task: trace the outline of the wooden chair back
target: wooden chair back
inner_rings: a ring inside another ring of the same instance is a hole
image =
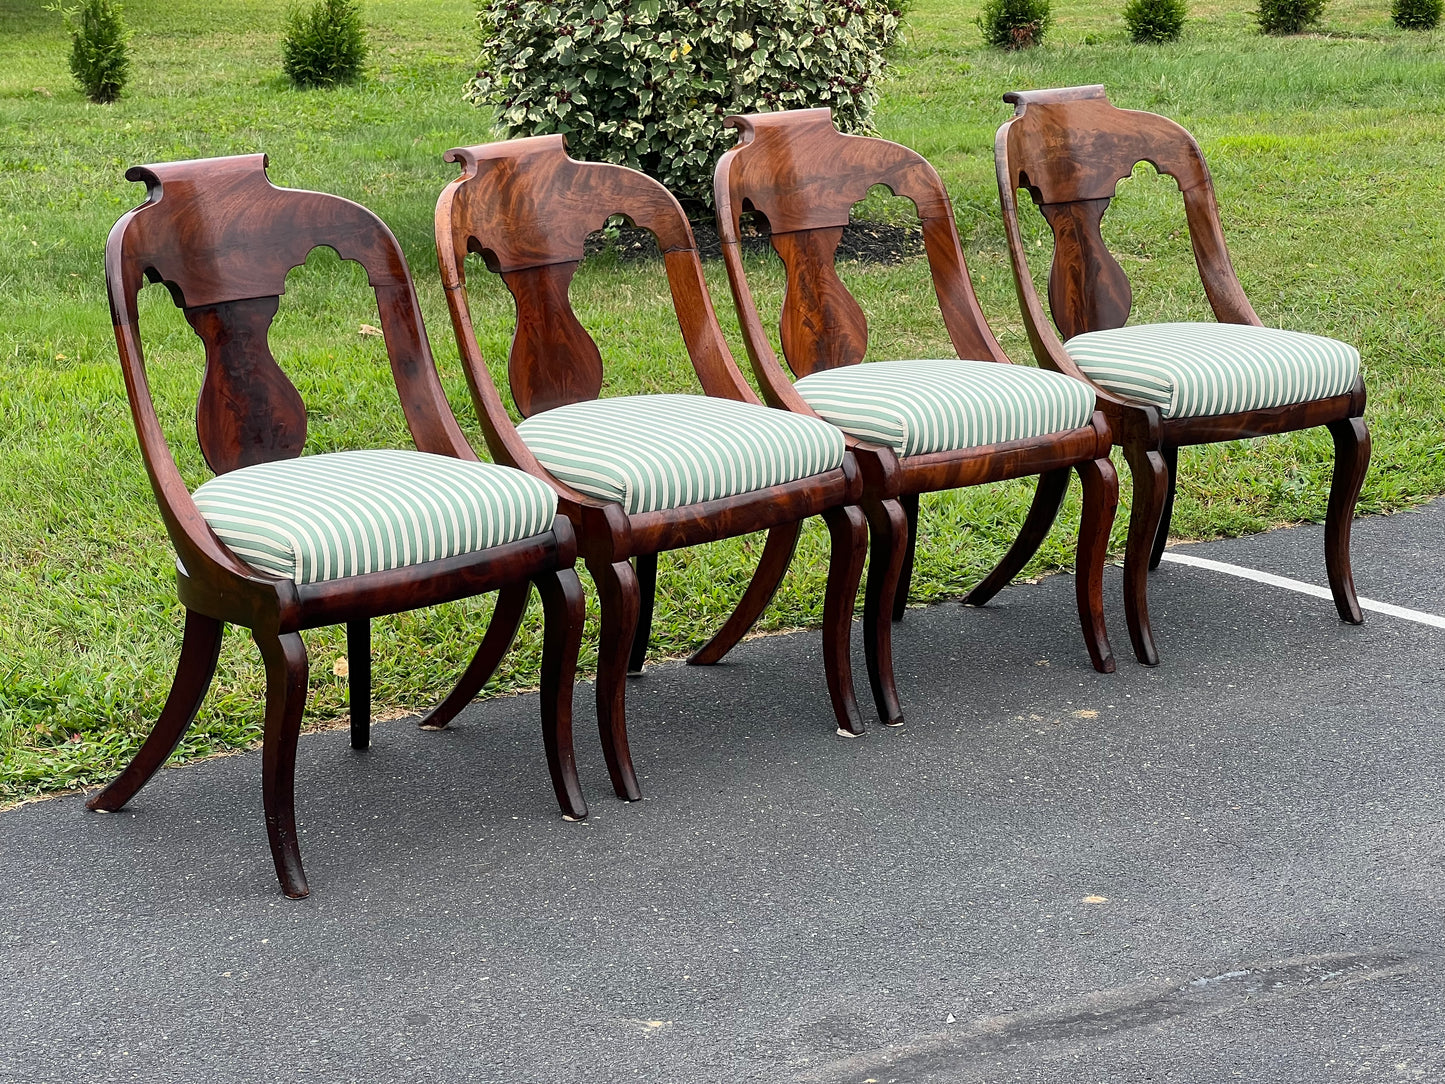
[[[680,204],[661,184],[632,169],[610,164],[579,162],[568,157],[562,135],[546,135],[448,150],[445,159],[462,165],[462,176],[445,188],[437,205],[436,230],[441,271],[461,349],[489,438],[505,442],[506,418],[479,357],[465,292],[465,255],[478,252],[488,268],[501,276],[515,302],[516,326],[508,360],[509,384],[518,410],[525,418],[562,405],[598,398],[603,380],[603,361],[596,342],[579,321],[570,303],[569,286],[584,255],[585,239],[617,214],[654,235],[661,251],[680,328],[695,371],[708,394],[757,402],[730,356],[710,301],[690,226]],[[513,459],[527,458],[519,448]]]
[[[821,108],[728,117],[723,123],[739,131],[739,144],[720,159],[715,172],[715,189],[724,253],[750,352],[771,354],[766,335],[756,323],[757,308],[743,274],[738,248],[741,213],[754,210],[768,219],[773,247],[785,265],[786,283],[780,322],[780,339],[787,364],[797,377],[862,361],[867,349],[867,317],[836,272],[836,252],[853,207],[877,184],[913,202],[921,222],[925,250],[946,329],[960,358],[1008,361],[983,318],[961,251],[950,200],[936,170],[915,151],[882,139],[841,134],[834,126],[830,110]]]
[[[271,354],[267,336],[289,273],[318,246],[331,247],[341,258],[361,263],[376,294],[380,324],[407,420],[417,445],[424,450],[473,458],[446,402],[435,368],[405,258],[388,227],[363,206],[330,194],[275,188],[267,179],[264,154],[132,167],[125,177],[147,184],[147,201],[118,220],[107,241],[106,270],[121,362],[147,463],[163,445],[146,381],[136,299],[145,279],[164,284],[205,346],[205,369],[196,412],[197,439],[207,464],[218,474],[255,464],[300,456],[306,439],[307,411],[298,391]]]
[[[1210,303],[1220,321],[1258,324],[1229,261],[1210,174],[1198,144],[1184,128],[1161,115],[1113,107],[1101,85],[1005,94],[1004,100],[1016,106],[1015,116],[1000,129],[995,149],[1006,216],[1016,211],[1018,190],[1027,190],[1051,229],[1055,248],[1047,286],[1051,318],[1065,340],[1080,333],[1122,327],[1128,319],[1134,297],[1130,279],[1102,238],[1101,223],[1119,184],[1142,161],[1175,180],[1181,191],[1196,262]],[[1011,228],[1009,240],[1016,266],[1027,258],[1017,231]]]

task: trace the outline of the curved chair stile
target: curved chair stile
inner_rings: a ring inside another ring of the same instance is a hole
[[[433,362],[409,270],[394,237],[378,217],[356,203],[329,194],[276,188],[267,179],[264,154],[133,167],[126,177],[147,184],[147,200],[115,223],[106,245],[106,274],[119,355],[144,462],[177,558],[178,595],[187,612],[178,672],[159,719],[128,768],[87,804],[99,811],[117,811],[152,778],[194,721],[215,672],[224,622],[249,627],[265,662],[266,698],[262,774],[268,836],[278,877],[287,897],[308,895],[293,812],[296,747],[307,690],[308,660],[300,632],[329,624],[347,625],[352,746],[365,749],[370,739],[370,618],[499,590],[493,622],[457,687],[427,721],[442,726],[474,696],[499,663],[513,637],[532,582],[542,593],[545,617],[542,704],[544,746],[556,797],[569,819],[586,816],[571,750],[571,702],[583,607],[570,523],[556,514],[553,495],[520,472],[478,462],[449,409]],[[342,452],[303,456],[308,413],[300,395],[272,355],[267,339],[289,273],[319,245],[363,266],[375,295],[391,371],[417,451]],[[145,280],[164,284],[204,344],[206,361],[196,416],[198,443],[215,477],[192,493],[183,479],[161,429],[146,377],[137,301]],[[388,515],[394,546],[374,520]]]
[[[866,546],[866,525],[857,503],[862,488],[856,464],[840,443],[830,465],[811,474],[741,482],[731,490],[642,494],[628,459],[644,428],[669,427],[673,410],[696,416],[703,427],[724,413],[735,430],[725,437],[697,436],[710,455],[740,455],[776,425],[732,360],[711,303],[690,226],[677,200],[659,183],[623,166],[572,160],[561,136],[542,136],[453,149],[445,156],[462,170],[440,195],[435,216],[438,259],[460,354],[491,454],[549,481],[578,532],[580,552],[598,587],[602,612],[597,691],[599,725],[615,792],[625,800],[640,797],[625,726],[625,677],[642,669],[650,632],[658,552],[763,530],[769,533],[761,564],[771,569],[792,552],[803,519],[820,513],[829,525],[832,553],[824,610],[825,675],[839,732],[861,734],[848,651],[850,619]],[[657,239],[688,359],[705,396],[627,396],[599,399],[603,378],[602,353],[571,307],[567,289],[584,254],[584,239],[618,213]],[[507,367],[511,396],[524,421],[514,425],[481,355],[471,320],[464,261],[473,252],[503,280],[515,303],[516,325]],[[691,661],[713,662],[750,629],[773,593],[748,589],[723,628]],[[568,454],[606,458],[595,470],[633,479],[617,491],[589,482]],[[822,440],[822,430],[790,426],[777,439]]]
[[[1115,668],[1102,609],[1102,570],[1117,497],[1117,481],[1108,457],[1111,441],[1108,424],[1077,385],[1042,379],[1036,370],[1012,366],[983,316],[964,261],[949,197],[935,169],[918,153],[886,140],[838,133],[826,108],[728,117],[725,124],[738,130],[740,141],[717,162],[714,185],[724,260],[743,337],[758,381],[771,405],[809,416],[828,416],[845,430],[864,477],[864,500],[875,550],[865,604],[865,642],[870,658],[891,659],[891,622],[904,616],[917,543],[919,494],[1038,474],[1038,489],[1022,531],[997,568],[964,599],[981,606],[1017,575],[1041,545],[1065,498],[1070,470],[1077,470],[1083,482],[1085,505],[1078,550],[1077,606],[1091,662],[1102,673]],[[836,251],[851,212],[875,184],[911,201],[918,213],[929,269],[944,325],[959,359],[865,364],[869,320],[836,272]],[[968,439],[965,412],[994,396],[1008,398],[1028,385],[1029,393],[1076,398],[1071,425],[1018,423],[1028,434],[984,444]],[[787,275],[779,322],[783,361],[776,356],[741,259],[740,220],[745,210],[762,214]],[[859,422],[869,396],[901,395],[905,386],[939,396],[955,438],[910,451],[907,434],[887,433]],[[903,538],[904,560],[896,566],[885,560]],[[889,505],[902,505],[903,517],[893,514]]]
[[[1147,573],[1160,564],[1172,517],[1179,447],[1324,426],[1333,438],[1337,458],[1326,514],[1326,568],[1340,619],[1356,625],[1362,621],[1349,562],[1350,524],[1370,458],[1370,437],[1363,418],[1366,394],[1355,348],[1323,337],[1265,329],[1246,296],[1229,258],[1210,172],[1196,140],[1176,122],[1156,114],[1116,108],[1100,85],[1005,94],[1016,113],[998,129],[995,147],[998,184],[1015,285],[1029,339],[1040,365],[1091,383],[1130,465],[1134,489],[1124,567],[1126,615],[1136,658],[1152,666],[1159,660],[1147,609]],[[1133,285],[1101,236],[1101,222],[1118,188],[1142,161],[1175,180],[1181,194],[1197,270],[1217,324],[1126,325],[1132,308]],[[1050,227],[1054,244],[1046,309],[1034,286],[1020,227],[1019,190],[1026,190]],[[1289,392],[1258,403],[1230,382],[1231,373],[1249,379],[1287,373]],[[1212,380],[1227,409],[1207,409],[1178,397],[1187,387]],[[1144,368],[1173,390],[1164,403],[1141,398],[1139,376]]]

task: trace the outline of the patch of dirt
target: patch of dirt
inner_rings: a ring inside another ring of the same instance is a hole
[[[845,228],[837,252],[837,260],[884,265],[895,265],[923,253],[922,232],[918,226],[901,226],[853,218]],[[593,233],[586,241],[587,256],[612,251],[622,260],[656,259],[660,254],[652,234],[644,229],[624,225],[610,230]],[[770,231],[765,220],[748,215],[741,224],[741,243],[745,255],[758,255],[770,250]],[[715,224],[710,221],[695,221],[691,223],[702,260],[721,259],[721,245]]]

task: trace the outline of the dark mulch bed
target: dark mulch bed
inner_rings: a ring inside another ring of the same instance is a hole
[[[854,219],[845,227],[837,252],[838,260],[891,265],[923,253],[922,232],[917,226],[904,226]],[[622,260],[657,258],[659,250],[651,233],[642,229],[624,225],[613,231],[595,233],[588,238],[586,248],[588,256],[611,250]],[[765,221],[745,218],[741,227],[743,252],[749,256],[769,252],[769,231]],[[721,249],[717,229],[712,222],[693,222],[692,227],[701,257],[705,260],[721,259]]]

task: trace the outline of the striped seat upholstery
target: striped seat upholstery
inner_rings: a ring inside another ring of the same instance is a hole
[[[1159,323],[1086,333],[1071,338],[1063,345],[1072,358],[1093,381],[1124,397],[1154,404],[1167,419],[1222,414],[1300,403],[1350,392],[1360,374],[1360,355],[1353,346],[1325,337],[1283,330],[1228,323]]]
[[[551,409],[523,421],[517,428],[524,441],[550,473],[584,494],[620,504],[629,514],[669,509],[775,486],[840,467],[846,449],[840,432],[823,422],[762,406],[699,395],[659,394],[590,400]]]
[[[551,530],[556,512],[556,493],[545,483],[513,468],[405,450],[358,450],[306,456],[242,468],[214,478],[195,490],[194,502],[214,532],[235,554],[254,568],[304,584],[393,569],[473,552]]]
[[[795,387],[804,399],[819,415],[858,439],[890,446],[902,457],[976,447],[1046,435],[1087,425],[1095,408],[1095,392],[1083,381],[1031,367],[957,359],[873,362],[817,372],[797,381]]]

